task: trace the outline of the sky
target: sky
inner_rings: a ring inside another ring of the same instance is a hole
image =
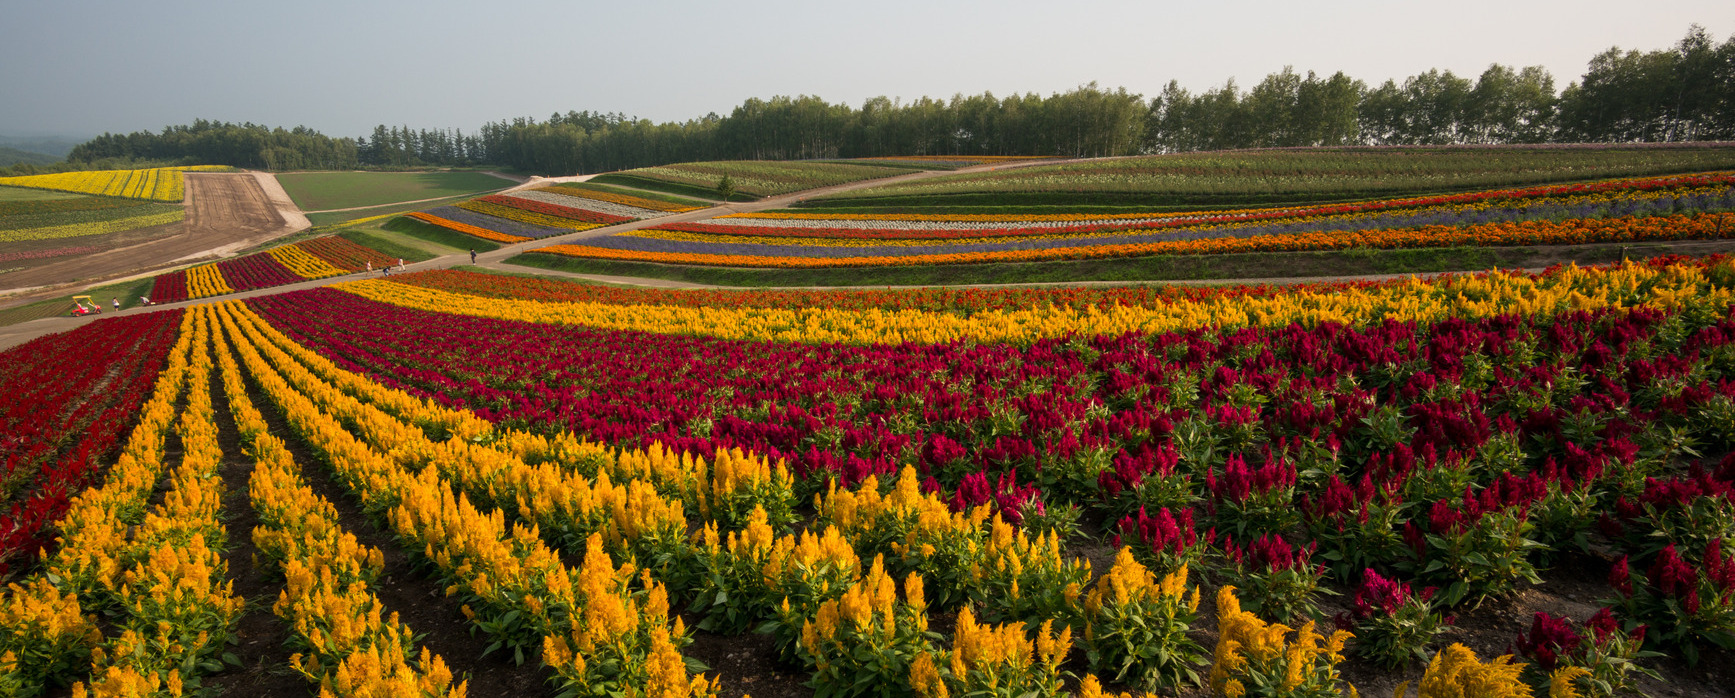
[[[376,124],[472,130],[486,122],[576,110],[617,112],[663,122],[728,113],[745,99],[807,94],[858,106],[867,98],[1062,92],[1090,82],[1152,97],[1171,79],[1194,92],[1219,86],[1232,77],[1244,90],[1285,66],[1326,74],[1340,71],[1373,85],[1436,68],[1473,78],[1491,64],[1547,67],[1560,89],[1581,76],[1591,56],[1609,48],[1655,50],[1672,46],[1697,22],[1720,43],[1735,33],[1735,5],[1726,0],[1460,0],[1425,2],[1406,0],[1035,1],[891,0],[845,3],[807,1],[521,0],[509,3],[430,0],[337,2],[16,0],[0,5],[0,136],[84,136],[152,129],[204,119],[312,128],[333,136],[366,136]]]

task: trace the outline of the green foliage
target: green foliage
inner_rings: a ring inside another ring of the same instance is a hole
[[[938,635],[929,631],[920,575],[911,574],[904,583],[904,601],[897,601],[893,582],[884,574],[880,560],[875,561],[869,573],[839,599],[824,603],[810,620],[806,620],[797,653],[812,673],[808,685],[815,689],[815,698],[853,698],[861,696],[898,697],[910,695],[910,666],[917,657],[931,653]]]
[[[1197,668],[1206,662],[1206,652],[1187,634],[1197,616],[1199,589],[1189,584],[1186,566],[1160,580],[1134,560],[1130,550],[1123,547],[1109,573],[1099,580],[1081,606],[1075,605],[1076,623],[1084,628],[1084,644],[1091,671],[1109,681],[1130,683],[1151,690],[1201,684],[1201,676]]]
[[[1466,518],[1462,524],[1427,533],[1418,557],[1401,565],[1421,578],[1443,584],[1442,602],[1450,607],[1466,602],[1479,603],[1484,599],[1515,590],[1519,582],[1542,583],[1530,554],[1542,545],[1530,538],[1533,527],[1525,507],[1510,506],[1478,514],[1459,508],[1458,513]]]
[[[1036,623],[1044,619],[1064,617],[1070,611],[1083,587],[1090,582],[1091,572],[1089,562],[1063,557],[1059,536],[1053,533],[1044,534],[1014,527],[997,517],[991,523],[991,533],[971,571],[974,582],[969,589],[970,599],[981,611],[985,620],[999,622],[1015,620]]]
[[[81,198],[26,201],[0,201],[0,230],[16,230],[75,224],[104,222],[160,212],[150,201],[101,197],[79,197]]]
[[[1381,577],[1371,569],[1364,569],[1362,583],[1355,593],[1350,613],[1340,617],[1339,622],[1354,623],[1353,652],[1373,663],[1389,669],[1396,669],[1415,661],[1426,661],[1429,656],[1428,649],[1436,637],[1446,630],[1447,623],[1433,602],[1433,589],[1425,589],[1420,595],[1414,594],[1408,584]]]

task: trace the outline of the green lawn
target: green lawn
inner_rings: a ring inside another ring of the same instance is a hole
[[[38,189],[19,187],[0,186],[0,201],[49,200],[75,198],[82,198],[83,195]]]
[[[305,212],[360,207],[382,206],[412,201],[465,195],[497,190],[512,186],[511,181],[479,172],[307,172],[278,174],[277,178],[298,207]]]
[[[453,197],[416,203],[401,203],[327,213],[317,213],[306,215],[313,226],[331,226],[355,220],[370,218],[411,211],[424,210],[438,206],[449,205],[470,198],[470,193]]]

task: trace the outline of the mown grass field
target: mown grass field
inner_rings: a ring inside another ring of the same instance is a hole
[[[0,201],[25,201],[79,198],[80,195],[70,193],[21,187],[0,186]]]
[[[511,186],[510,181],[480,172],[311,172],[278,174],[277,178],[301,210],[313,212],[347,208],[381,206],[405,202],[458,196],[496,190]]]
[[[313,226],[333,226],[353,221],[424,209],[444,205],[448,205],[468,198],[469,194],[465,194],[431,201],[418,201],[414,203],[400,203],[349,210],[308,214],[307,217]]]

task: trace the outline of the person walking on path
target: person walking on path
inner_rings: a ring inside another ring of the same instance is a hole
[[[111,299],[115,310],[118,313],[121,309],[121,304],[117,297]]]
[[[373,270],[372,263],[371,265],[371,260],[366,260],[366,271],[371,274]]]
[[[470,258],[473,265],[476,263],[477,255],[476,251],[472,247],[469,251]]]
[[[405,264],[403,259],[399,257],[398,262],[398,268],[401,273],[405,270]]]

